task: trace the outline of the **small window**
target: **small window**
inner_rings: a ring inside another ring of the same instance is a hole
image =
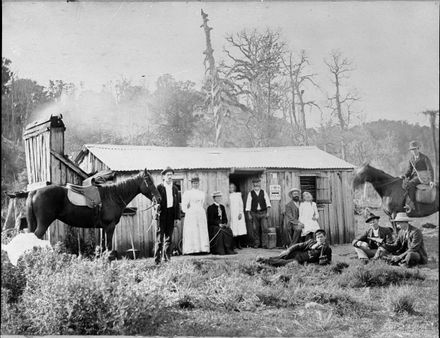
[[[316,189],[316,176],[300,176],[300,183],[301,191],[304,192],[306,191],[312,194],[313,198],[313,199],[316,203],[316,196],[317,198]]]

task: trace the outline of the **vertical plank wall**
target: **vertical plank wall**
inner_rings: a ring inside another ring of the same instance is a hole
[[[317,177],[317,193],[319,200],[326,201],[317,204],[319,213],[319,224],[327,231],[330,244],[337,244],[348,243],[354,238],[355,230],[353,207],[353,198],[351,188],[351,172],[331,171],[289,170],[285,171],[273,170],[268,170],[265,175],[266,179],[266,184],[262,185],[269,194],[270,184],[279,184],[281,187],[281,201],[271,201],[272,207],[269,213],[269,226],[275,227],[277,231],[277,245],[282,246],[286,244],[286,234],[283,225],[283,215],[285,211],[285,205],[291,200],[288,196],[288,191],[293,187],[299,187],[299,176],[311,175]],[[276,173],[276,178],[272,175]]]

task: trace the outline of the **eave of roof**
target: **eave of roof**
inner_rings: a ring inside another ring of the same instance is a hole
[[[88,151],[113,171],[129,171],[140,170],[146,167],[150,170],[160,170],[169,165],[177,170],[196,169],[226,169],[237,168],[250,169],[254,168],[287,169],[332,170],[352,170],[355,166],[332,155],[314,146],[290,147],[244,148],[203,148],[181,147],[165,147],[122,145],[96,144],[87,144],[76,158],[80,163]]]

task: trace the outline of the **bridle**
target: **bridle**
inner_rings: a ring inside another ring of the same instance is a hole
[[[154,195],[152,195],[151,200],[153,203],[148,207],[144,209],[138,211],[146,211],[158,205],[158,203]],[[126,203],[122,197],[121,197],[120,194],[117,195],[120,200],[123,204],[124,209],[128,203]],[[149,185],[145,176],[146,175],[142,175],[143,182],[145,183],[147,190],[149,186]]]

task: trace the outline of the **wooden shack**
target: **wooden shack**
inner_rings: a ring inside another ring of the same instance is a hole
[[[262,180],[262,188],[266,190],[270,197],[272,206],[270,210],[270,226],[276,228],[278,246],[284,245],[283,218],[285,204],[289,201],[288,192],[290,188],[295,187],[310,191],[317,203],[320,216],[319,223],[328,233],[328,238],[332,244],[348,243],[354,238],[355,232],[351,178],[354,166],[314,146],[298,147],[247,148],[199,148],[90,144],[84,146],[76,158],[75,163],[89,175],[101,170],[112,170],[116,172],[116,182],[145,168],[151,171],[157,185],[161,182],[160,170],[169,165],[175,169],[174,181],[181,193],[190,188],[190,179],[197,174],[200,179],[200,188],[207,193],[206,206],[212,203],[211,195],[213,191],[219,190],[223,192],[224,204],[228,206],[228,188],[230,182],[234,182],[239,188],[245,204],[248,193],[252,186],[252,177],[259,176]],[[115,245],[118,252],[124,252],[131,247],[130,233],[133,238],[135,248],[140,250],[142,256],[152,256],[154,244],[154,228],[152,224],[151,210],[147,210],[150,203],[144,196],[140,195],[128,205],[137,211],[122,217],[115,231]],[[178,231],[175,241],[179,241],[182,232]],[[247,227],[251,225],[247,219]]]
[[[66,128],[62,120],[62,115],[57,116],[50,116],[48,119],[40,120],[26,126],[23,136],[24,140],[26,163],[28,179],[28,184],[27,191],[31,191],[42,187],[51,184],[65,185],[67,183],[80,184],[89,176],[64,154],[64,132]],[[78,234],[85,241],[97,241],[96,236],[99,236],[99,231],[94,229],[75,229],[59,221],[55,221],[50,227],[45,238],[50,240],[52,244],[59,242],[64,242],[68,233]]]

